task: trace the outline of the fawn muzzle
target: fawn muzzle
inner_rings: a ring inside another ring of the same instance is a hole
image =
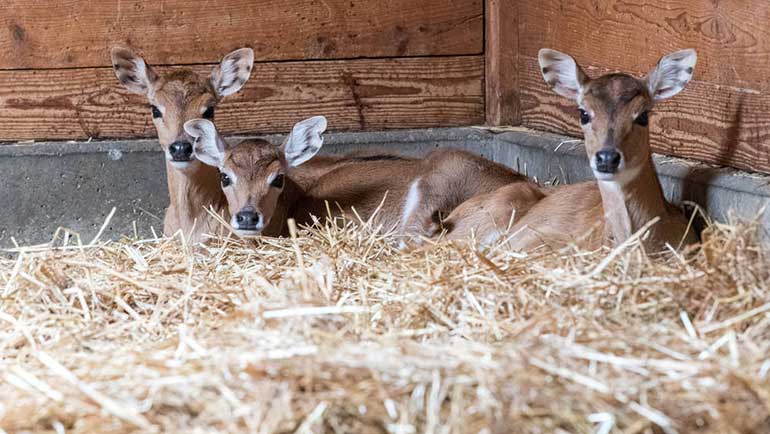
[[[594,166],[596,171],[607,174],[615,174],[618,170],[622,161],[622,154],[613,149],[602,149],[595,154],[594,159]]]
[[[192,161],[193,153],[193,145],[188,141],[177,141],[168,146],[168,150],[169,154],[173,162],[188,162]]]
[[[233,228],[237,231],[246,232],[258,232],[262,230],[264,225],[263,222],[263,218],[262,214],[251,207],[245,207],[234,216],[233,215],[232,224]]]

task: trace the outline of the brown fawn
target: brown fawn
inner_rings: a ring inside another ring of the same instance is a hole
[[[232,216],[231,227],[240,235],[287,235],[286,218],[293,218],[300,224],[313,223],[314,217],[325,218],[329,210],[335,215],[353,216],[353,209],[363,220],[375,216],[376,224],[386,231],[396,230],[414,240],[428,234],[437,214],[450,211],[459,204],[477,194],[490,191],[525,178],[503,166],[467,152],[449,149],[432,151],[424,160],[389,154],[355,154],[344,156],[316,156],[323,143],[322,134],[327,124],[325,117],[317,116],[298,123],[282,146],[275,146],[263,140],[249,140],[230,146],[220,137],[213,123],[202,118],[185,123],[185,131],[195,139],[195,153],[201,161],[219,169],[222,187]]]
[[[189,69],[176,69],[161,76],[141,58],[126,48],[114,48],[111,52],[112,63],[116,76],[123,86],[133,93],[145,95],[149,101],[151,114],[165,158],[170,204],[166,211],[164,221],[164,235],[169,236],[181,230],[184,236],[192,242],[200,241],[203,233],[213,233],[219,230],[221,225],[205,210],[210,207],[226,212],[226,204],[220,188],[217,170],[196,160],[191,142],[183,128],[184,122],[197,118],[213,119],[216,106],[221,99],[239,91],[250,76],[254,58],[253,50],[249,48],[238,49],[225,56],[219,65],[213,68],[209,77],[203,77]]]
[[[518,250],[527,250],[544,244],[554,247],[574,243],[595,249],[609,239],[620,244],[657,217],[658,222],[650,227],[648,236],[642,240],[646,248],[659,251],[667,244],[675,247],[696,242],[696,236],[682,213],[666,201],[652,161],[648,124],[651,111],[655,103],[678,94],[691,79],[697,59],[695,50],[683,50],[664,56],[650,73],[641,80],[620,72],[591,79],[570,56],[550,49],[542,49],[539,54],[541,72],[547,84],[558,94],[573,100],[578,105],[580,121],[585,137],[585,146],[596,181],[537,191],[514,184],[472,199],[459,206],[445,221],[449,238],[465,237],[474,227],[480,241],[490,243],[508,233],[510,246]],[[510,203],[524,204],[518,208]]]

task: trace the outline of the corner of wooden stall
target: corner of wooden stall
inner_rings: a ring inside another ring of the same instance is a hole
[[[592,77],[619,70],[642,78],[664,54],[687,48],[697,49],[699,57],[693,80],[682,93],[655,106],[651,122],[651,143],[656,153],[755,172],[770,173],[770,56],[770,28],[766,24],[770,6],[766,1],[720,2],[693,0],[670,2],[634,2],[578,0],[568,2],[552,0],[485,0],[485,116],[488,126],[517,125],[541,131],[577,137],[581,136],[574,105],[549,90],[539,74],[537,51],[545,46],[571,54]]]

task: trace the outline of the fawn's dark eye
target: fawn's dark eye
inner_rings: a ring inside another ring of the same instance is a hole
[[[208,119],[210,120],[214,118],[214,107],[209,107],[203,112],[202,116],[204,119]]]
[[[579,110],[580,118],[580,122],[583,126],[584,125],[588,124],[591,120],[590,116],[585,110],[581,109]]]
[[[284,176],[283,174],[279,174],[271,181],[270,185],[273,187],[280,189],[284,187]]]
[[[219,177],[220,175],[220,180],[222,187],[226,187],[231,186],[232,182],[230,178],[227,174],[220,172]]]
[[[640,114],[634,119],[634,123],[641,126],[646,127],[648,126],[649,122],[649,111],[645,111]]]
[[[158,107],[151,105],[151,110],[153,118],[161,118],[162,116],[162,114]]]

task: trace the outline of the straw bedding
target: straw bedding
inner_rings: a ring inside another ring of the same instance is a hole
[[[379,235],[366,225],[349,225],[310,229],[291,239],[262,239],[254,245],[234,240],[217,240],[193,250],[177,239],[125,240],[80,247],[70,239],[56,241],[57,248],[33,249],[0,262],[0,426],[5,431],[97,433],[154,432],[506,433],[511,432],[575,433],[770,432],[770,272],[768,252],[757,239],[757,228],[752,224],[714,225],[706,230],[704,249],[685,255],[648,256],[637,243],[598,252],[543,251],[524,256],[499,247],[480,252],[470,243],[446,243],[401,252],[391,237]]]

